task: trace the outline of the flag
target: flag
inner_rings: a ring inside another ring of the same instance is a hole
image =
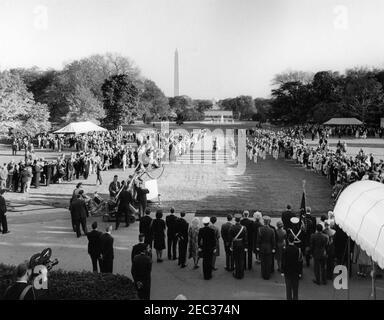
[[[305,213],[306,209],[306,199],[305,184],[305,180],[303,180],[303,190],[301,202],[300,207],[300,211],[301,213]]]
[[[300,206],[300,210],[301,212],[305,212],[306,208],[306,198],[305,191],[303,191],[301,202]]]

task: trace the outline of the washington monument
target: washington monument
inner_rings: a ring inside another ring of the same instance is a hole
[[[178,52],[176,48],[174,58],[174,96],[179,96],[179,69]]]

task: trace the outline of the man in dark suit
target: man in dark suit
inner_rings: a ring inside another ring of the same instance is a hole
[[[118,209],[116,215],[116,225],[115,230],[119,230],[118,229],[120,222],[121,216],[124,215],[126,226],[127,228],[129,225],[129,217],[128,217],[131,211],[130,206],[130,205],[133,201],[131,193],[128,190],[128,185],[125,185],[123,189],[120,193],[118,203]]]
[[[100,239],[101,247],[102,271],[101,269],[102,274],[103,273],[113,273],[113,267],[114,253],[113,244],[114,240],[111,234],[112,230],[112,226],[108,226],[105,233],[101,235]]]
[[[121,187],[120,182],[118,180],[118,175],[114,175],[114,179],[113,180],[110,184],[109,186],[109,190],[110,198],[114,199],[119,191]]]
[[[315,279],[312,281],[318,285],[322,284],[326,284],[326,270],[327,248],[329,240],[328,236],[322,232],[323,228],[321,224],[317,224],[316,229],[316,233],[311,235],[310,244],[311,250],[314,260],[314,267]]]
[[[132,264],[131,272],[136,288],[138,292],[138,295],[141,300],[150,300],[151,277],[152,263],[152,259],[149,257],[145,248],[141,246],[141,252],[134,256]]]
[[[291,225],[290,219],[296,215],[292,212],[291,208],[292,209],[291,205],[288,204],[287,206],[287,210],[282,213],[281,219],[283,223],[284,227],[284,229],[288,230],[291,226]]]
[[[168,260],[177,260],[176,253],[177,242],[176,233],[177,218],[174,214],[175,210],[176,209],[172,208],[170,210],[170,214],[166,216],[167,236]]]
[[[245,268],[249,267],[247,268],[250,270],[252,269],[252,265],[253,247],[253,241],[254,235],[253,233],[254,229],[254,225],[253,221],[249,219],[249,211],[244,211],[243,214],[243,218],[240,223],[246,228],[247,232],[247,237],[248,237],[247,241],[248,245],[248,249],[246,253],[245,254]]]
[[[275,253],[276,241],[275,234],[273,230],[270,226],[271,217],[264,216],[264,225],[259,228],[259,233],[257,239],[256,250],[260,253],[261,267],[261,273],[264,280],[269,280],[272,268],[272,264],[273,254]]]
[[[238,279],[242,279],[244,277],[245,261],[245,255],[247,254],[248,238],[247,231],[246,227],[245,227],[240,224],[242,215],[239,213],[235,215],[235,220],[236,224],[231,227],[230,232],[231,246],[234,262],[234,269],[233,276]]]
[[[286,288],[286,294],[287,300],[298,300],[299,277],[301,270],[302,253],[300,249],[294,245],[294,236],[290,233],[287,238],[288,238],[288,244],[285,249],[284,247],[282,252],[281,273],[285,278]]]
[[[36,188],[39,188],[40,186],[40,178],[41,172],[42,170],[40,164],[36,161],[38,160],[34,160],[33,170],[34,176],[34,184]]]
[[[101,238],[102,232],[101,232],[97,230],[98,225],[96,221],[92,223],[92,231],[87,234],[88,241],[88,252],[91,258],[93,270],[93,272],[98,272],[98,269],[97,264],[99,264],[100,272],[101,270],[101,262],[100,258],[101,250]]]
[[[145,251],[149,253],[150,250],[149,245],[144,242],[145,237],[144,236],[143,234],[139,234],[138,240],[139,238],[139,243],[135,245],[132,248],[131,257],[131,261],[133,264],[134,257],[139,254],[143,251]]]
[[[0,192],[0,217],[1,227],[0,231],[4,234],[9,233],[8,229],[6,213],[7,212],[7,208],[5,200],[3,196],[4,192],[5,194],[5,189],[1,189]],[[1,230],[2,228],[2,232]]]
[[[227,218],[227,222],[222,225],[221,228],[221,236],[223,240],[226,258],[226,265],[225,270],[229,271],[233,271],[234,266],[233,257],[231,249],[231,240],[230,231],[233,225],[231,221],[233,219],[232,215],[228,215]]]
[[[209,227],[210,220],[209,217],[204,217],[202,221],[205,226],[199,230],[198,237],[199,254],[203,259],[203,272],[205,280],[210,280],[212,277],[212,269],[213,255],[215,251],[216,245],[215,230]]]
[[[145,212],[145,216],[144,216],[140,218],[139,227],[139,232],[144,235],[144,243],[148,244],[150,247],[151,248],[152,248],[152,244],[151,229],[152,219],[150,216],[151,212],[150,208],[146,208]]]
[[[145,187],[143,181],[140,179],[138,179],[138,184],[136,187],[137,200],[139,204],[139,216],[140,218],[143,216],[147,206],[147,195],[149,192],[150,191],[146,188]]]
[[[311,257],[310,250],[310,241],[311,235],[315,233],[316,231],[316,227],[317,223],[316,218],[311,215],[311,208],[307,206],[305,214],[302,218],[304,225],[305,229],[305,233],[303,249],[306,250],[302,253],[305,255],[306,265],[308,268],[310,265],[310,261]]]
[[[179,259],[178,264],[179,264],[181,268],[185,268],[186,266],[187,244],[188,246],[188,231],[189,225],[187,221],[185,219],[185,212],[183,211],[181,212],[180,213],[180,217],[177,221],[176,232],[176,236],[178,240],[179,255]]]
[[[82,228],[85,235],[87,234],[87,230],[86,219],[89,215],[85,202],[83,199],[83,195],[84,191],[80,190],[78,193],[77,197],[72,202],[70,206],[70,209],[73,223],[75,227],[76,232],[78,239],[81,235],[80,228],[80,223]]]

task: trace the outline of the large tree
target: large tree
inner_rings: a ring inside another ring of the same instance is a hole
[[[146,79],[143,84],[143,89],[140,94],[139,101],[139,107],[138,112],[145,122],[162,119],[168,117],[170,113],[170,109],[167,97],[164,94],[158,86],[152,80]]]
[[[86,121],[88,120],[97,123],[105,117],[105,112],[102,104],[95,96],[89,88],[81,86],[77,86],[74,92],[67,98],[68,100],[69,111],[66,117],[66,122],[81,121]]]
[[[183,121],[190,120],[190,115],[195,113],[193,109],[195,108],[193,101],[190,97],[184,95],[182,96],[170,97],[169,100],[169,105],[172,111],[176,113],[178,122],[179,121]]]
[[[299,82],[303,84],[308,84],[312,82],[314,76],[312,72],[290,70],[283,72],[275,75],[272,81],[272,84],[278,86],[282,85],[289,82]]]
[[[308,120],[308,113],[310,109],[313,104],[313,96],[310,85],[305,85],[300,82],[289,82],[282,84],[279,88],[272,90],[272,95],[273,99],[271,104],[272,106],[271,113],[274,119],[279,119],[286,123],[300,123],[304,122]]]
[[[32,93],[28,91],[26,86],[19,76],[6,71],[0,73],[0,122],[4,129],[12,128],[14,132],[32,136],[39,133],[49,130],[50,126],[48,109],[46,105],[34,102]]]
[[[350,110],[351,115],[360,118],[363,122],[367,122],[373,124],[378,124],[379,115],[381,114],[382,106],[384,103],[384,95],[382,85],[377,79],[375,74],[371,70],[361,69],[357,69],[347,70],[345,79],[345,83],[342,102],[344,106]]]
[[[138,100],[139,92],[129,75],[121,74],[123,75],[115,75],[108,78],[102,86],[103,97],[104,103],[103,103],[106,114],[106,118],[104,120],[105,125],[114,128],[120,125],[128,123],[136,118],[138,114]]]
[[[253,115],[257,113],[257,111],[255,107],[254,102],[251,96],[239,96],[235,98],[230,98],[219,101],[219,105],[225,110],[233,111],[234,118],[239,120],[244,119],[248,119],[252,118]]]

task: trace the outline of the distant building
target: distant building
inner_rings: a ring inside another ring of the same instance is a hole
[[[205,111],[204,116],[204,121],[216,122],[221,123],[229,122],[233,122],[234,120],[232,111],[222,110],[208,110],[210,111]]]

